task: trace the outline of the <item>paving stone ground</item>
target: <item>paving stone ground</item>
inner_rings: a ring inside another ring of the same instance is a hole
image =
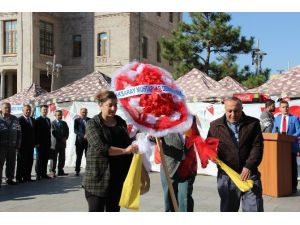
[[[48,180],[41,180],[36,182],[19,184],[15,186],[8,186],[4,183],[0,189],[0,212],[87,212],[87,204],[84,196],[84,192],[81,186],[81,182],[84,172],[80,177],[76,177],[72,168],[65,168],[69,175],[65,177],[59,177]],[[216,187],[216,178],[211,176],[199,175],[195,179],[193,196],[195,203],[194,211],[198,212],[219,212],[219,198]],[[164,212],[162,191],[159,173],[154,172],[150,174],[151,183],[151,187],[149,192],[141,197],[140,212]],[[300,189],[297,194],[287,197],[276,198],[264,196],[264,207],[266,212],[300,212]],[[127,212],[130,210],[122,209],[123,212]]]

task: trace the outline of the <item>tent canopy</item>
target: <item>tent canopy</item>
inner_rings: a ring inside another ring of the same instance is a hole
[[[12,105],[19,105],[26,104],[31,103],[29,102],[33,100],[38,96],[48,93],[47,91],[43,89],[38,85],[34,83],[22,91],[8,98],[1,100],[0,103],[1,104],[5,102],[9,102]]]
[[[97,92],[102,89],[110,89],[109,79],[105,75],[98,71],[92,73],[61,88],[46,94],[39,96],[36,100],[36,105],[50,104],[54,102],[58,102],[80,101],[95,101],[94,97]]]
[[[185,93],[188,102],[209,101],[219,101],[224,98],[232,96],[233,92],[229,89],[223,86],[219,83],[204,73],[195,68],[189,72],[185,75],[176,80],[175,82]]]
[[[232,90],[235,93],[239,93],[244,92],[248,89],[244,87],[243,88],[242,84],[241,84],[237,81],[231,77],[229,76],[227,76],[217,82],[221,83],[220,84],[228,89]]]
[[[284,72],[279,76],[270,80],[262,85],[256,88],[251,89],[246,92],[250,93],[261,93],[268,94],[271,96],[284,97],[288,97],[295,98],[300,97],[300,64],[299,66],[295,67],[288,71]]]

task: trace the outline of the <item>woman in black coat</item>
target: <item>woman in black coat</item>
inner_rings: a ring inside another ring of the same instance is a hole
[[[120,211],[119,202],[124,181],[128,172],[132,158],[132,153],[138,152],[138,148],[136,145],[132,145],[128,134],[126,122],[120,117],[116,115],[117,107],[117,98],[113,91],[101,91],[96,95],[96,99],[98,100],[101,112],[88,121],[86,129],[86,133],[88,144],[88,149],[86,159],[86,172],[83,181],[83,186],[85,190],[85,194],[89,207],[89,211],[105,211],[112,212]]]

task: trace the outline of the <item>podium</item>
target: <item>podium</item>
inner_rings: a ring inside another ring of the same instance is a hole
[[[264,150],[262,162],[258,168],[261,174],[261,179],[262,183],[263,193],[265,195],[276,197],[287,196],[292,193],[292,173],[291,158],[292,144],[296,139],[296,137],[281,134],[277,133],[263,133],[264,143]]]

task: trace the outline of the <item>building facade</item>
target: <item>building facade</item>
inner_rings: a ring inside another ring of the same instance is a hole
[[[29,12],[7,13],[1,12],[0,17],[0,77],[1,87],[0,94],[1,98],[6,98],[20,91],[34,83],[38,84],[47,91],[51,91],[51,76],[47,76],[47,62],[52,62],[55,54],[55,62],[63,66],[58,77],[53,76],[52,91],[97,70],[111,77],[115,70],[132,61],[136,60],[160,66],[172,72],[173,68],[170,62],[162,59],[159,41],[162,36],[169,37],[182,17],[181,13],[164,12],[160,13],[135,12],[131,13],[105,13],[77,12],[73,13]]]

